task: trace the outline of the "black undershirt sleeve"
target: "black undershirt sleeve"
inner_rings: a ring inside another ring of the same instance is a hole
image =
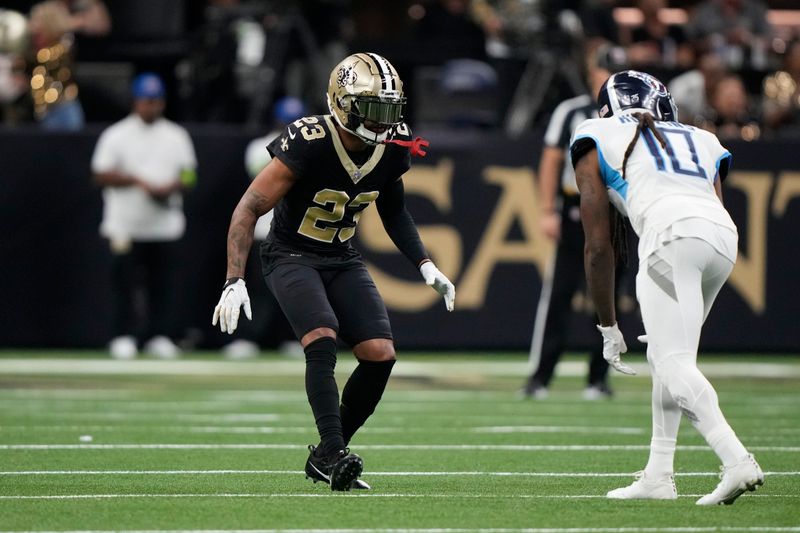
[[[732,157],[730,155],[720,160],[719,172],[720,180],[723,181],[727,178],[730,169]]]
[[[594,139],[585,137],[577,139],[574,141],[570,148],[571,161],[574,169],[580,159],[594,149],[595,149],[595,143]]]
[[[376,202],[377,209],[387,233],[397,248],[418,268],[424,260],[428,259],[428,255],[422,243],[413,219],[405,206],[404,188],[402,180],[398,179],[384,188]]]

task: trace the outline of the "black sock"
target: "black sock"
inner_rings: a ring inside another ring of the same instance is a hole
[[[366,421],[374,411],[383,394],[393,367],[395,359],[386,361],[377,361],[361,360],[347,382],[342,393],[341,418],[344,441],[346,445],[355,433]]]
[[[307,396],[313,412],[321,441],[320,445],[324,454],[327,455],[342,449],[346,446],[342,434],[342,426],[340,412],[338,407],[339,401],[338,389],[334,376],[334,370],[336,362],[336,341],[330,337],[322,337],[305,346],[306,365],[305,382]]]

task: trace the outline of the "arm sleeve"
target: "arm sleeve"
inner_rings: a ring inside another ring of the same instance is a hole
[[[573,168],[576,166],[580,159],[592,150],[596,148],[595,140],[589,137],[583,137],[575,139],[570,147],[570,155]]]
[[[731,167],[732,160],[732,156],[729,150],[723,146],[717,137],[712,133],[701,130],[701,134],[704,135],[710,144],[710,149],[716,161],[716,172],[722,182],[726,179]]]
[[[428,255],[422,243],[413,220],[405,205],[403,180],[399,179],[383,189],[376,202],[377,208],[385,229],[392,241],[401,253],[403,253],[417,268],[423,260],[428,259]]]

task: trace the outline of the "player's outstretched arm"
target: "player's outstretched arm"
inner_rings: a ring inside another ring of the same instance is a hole
[[[614,303],[614,251],[611,243],[610,206],[607,190],[599,174],[597,151],[593,149],[579,160],[575,168],[580,197],[581,217],[585,235],[584,261],[587,284],[602,326],[610,326],[616,323]]]
[[[580,158],[575,165],[576,178],[580,193],[582,223],[585,235],[584,261],[587,284],[600,321],[598,328],[602,335],[604,342],[603,355],[607,362],[617,370],[626,374],[636,374],[633,369],[621,361],[620,354],[628,351],[624,338],[617,325],[614,304],[614,279],[615,260],[613,247],[611,243],[611,229],[610,212],[611,206],[606,188],[600,176],[597,150],[592,150]]]
[[[717,175],[714,182],[714,189],[717,196],[720,201],[724,205],[723,195],[722,188],[722,179],[721,179],[719,174],[717,174]]]
[[[273,159],[254,180],[240,200],[232,215],[227,242],[227,272],[222,294],[213,314],[212,325],[219,323],[221,331],[231,334],[237,329],[241,307],[248,319],[252,319],[249,297],[244,280],[245,265],[252,244],[255,225],[258,218],[272,209],[291,187],[295,180],[294,175],[288,167],[278,159]]]
[[[399,179],[383,189],[376,203],[379,214],[389,237],[401,252],[418,268],[426,283],[443,296],[447,310],[452,311],[454,307],[455,287],[445,275],[438,270],[430,259],[422,243],[417,229],[412,218],[405,205],[403,181]]]

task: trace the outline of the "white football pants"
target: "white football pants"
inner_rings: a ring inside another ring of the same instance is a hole
[[[647,358],[651,368],[653,383],[652,399],[653,425],[650,460],[646,469],[648,475],[661,475],[673,472],[673,459],[681,413],[687,417],[725,464],[733,464],[747,453],[727,423],[719,407],[716,391],[697,367],[696,362],[701,328],[718,293],[733,269],[733,263],[705,241],[698,238],[680,238],[665,245],[640,264],[636,280],[637,294],[648,339]],[[736,235],[732,233],[720,237],[733,239],[734,250]]]

